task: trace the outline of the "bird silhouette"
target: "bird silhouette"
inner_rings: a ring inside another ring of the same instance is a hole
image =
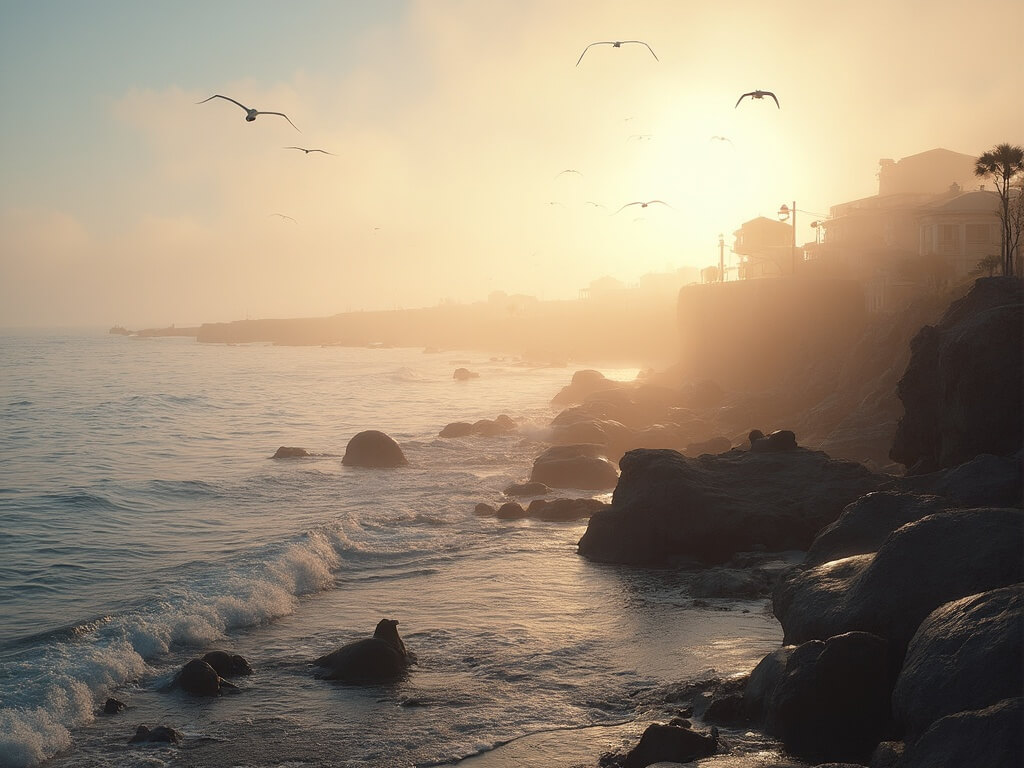
[[[710,137],[709,141],[713,141],[715,140],[723,142],[727,142],[733,145],[732,140],[726,137],[722,136],[715,135],[715,136]]]
[[[627,40],[625,41],[600,41],[594,42],[585,47],[576,64],[578,66],[586,52],[592,47],[596,45],[610,45],[614,48],[619,48],[625,44],[640,44],[646,46],[656,61],[660,61],[651,47],[646,42],[638,40]]]
[[[289,220],[294,223],[298,223],[293,217],[279,213],[271,213],[268,217],[279,217],[286,220]]]
[[[594,207],[597,208],[603,208],[607,210],[607,207],[602,204],[592,201],[585,201],[585,205],[589,205]]]
[[[312,148],[306,148],[295,146],[283,147],[286,149],[292,149],[302,151],[307,154],[316,152],[331,155],[335,154],[322,149]]]
[[[627,137],[627,142],[631,140],[635,139],[639,141],[648,141],[652,138],[652,134],[634,134]]]
[[[781,108],[778,100],[775,94],[769,91],[755,90],[755,91],[743,94],[738,100],[734,108],[739,106],[740,102],[746,97],[750,97],[753,99],[762,99],[766,96],[770,96],[775,102],[778,108]]]
[[[611,215],[614,215],[628,207],[635,205],[640,205],[643,209],[655,203],[667,206],[667,207],[672,208],[672,206],[661,200],[651,200],[646,202],[640,201],[635,201],[624,205]]]
[[[255,121],[257,116],[261,114],[277,115],[285,118],[297,131],[301,132],[294,124],[287,115],[281,112],[269,111],[262,111],[247,107],[234,99],[218,94],[216,94],[196,104],[202,104],[216,98],[220,98],[232,102],[243,109],[247,113],[245,119],[248,123]]]

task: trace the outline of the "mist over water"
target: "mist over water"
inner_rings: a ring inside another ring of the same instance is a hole
[[[502,487],[526,477],[552,414],[551,399],[574,369],[529,367],[468,352],[425,354],[419,350],[200,345],[187,340],[25,336],[0,338],[5,366],[0,402],[5,429],[0,455],[0,765],[156,765],[287,764],[375,766],[444,763],[537,731],[639,719],[636,691],[703,674],[745,671],[780,639],[777,626],[758,602],[721,611],[689,609],[684,587],[673,575],[591,565],[574,554],[585,523],[504,522],[472,515],[476,502],[500,502]],[[383,617],[394,618],[419,663],[407,681],[356,689],[316,680],[310,660],[350,640],[369,635]],[[162,690],[185,661],[215,647],[243,653],[256,669],[239,694],[205,701]],[[410,467],[398,470],[364,470],[340,465],[348,438],[365,429],[382,429],[401,443]],[[436,435],[450,421],[493,418],[503,412],[518,421],[518,435],[444,440]],[[127,748],[126,741],[139,723],[172,725],[187,734],[182,748]],[[110,718],[94,714],[110,693],[129,703],[128,711]],[[279,445],[302,446],[317,456],[299,460],[270,460]],[[451,375],[466,359],[481,378],[459,383]],[[634,378],[633,369],[605,371],[614,378]]]

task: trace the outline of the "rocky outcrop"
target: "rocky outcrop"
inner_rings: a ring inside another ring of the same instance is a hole
[[[532,482],[517,483],[507,486],[503,491],[504,495],[517,497],[542,496],[549,494],[552,489],[544,483]]]
[[[480,374],[465,368],[457,368],[453,374],[453,379],[462,381],[479,378]]]
[[[106,700],[102,709],[103,714],[108,715],[116,714],[122,711],[126,708],[126,704],[118,699],[110,697]]]
[[[128,743],[132,744],[145,743],[164,743],[179,744],[184,740],[184,736],[180,731],[168,726],[157,726],[152,729],[145,725],[139,725],[134,735],[130,738]]]
[[[961,712],[980,710],[1021,695],[1024,681],[1024,584],[1015,585],[971,596],[940,606],[922,622],[911,642],[893,694],[893,711],[908,743],[914,743],[941,718]]]
[[[650,765],[663,762],[686,763],[715,754],[718,747],[717,733],[701,733],[683,725],[654,723],[646,729],[639,742],[618,765],[622,768],[645,768]]]
[[[898,768],[963,768],[967,766],[1004,766],[1008,768],[1024,764],[1024,732],[1021,725],[1024,720],[1024,701],[1020,696],[1002,701],[984,709],[956,713],[939,719],[923,735],[918,741],[907,746],[898,764]]]
[[[680,556],[694,558],[706,563],[721,563],[740,551],[806,549],[820,528],[836,520],[844,506],[877,486],[883,478],[852,462],[833,460],[823,453],[799,448],[790,451],[758,453],[734,450],[727,453],[689,458],[670,450],[637,450],[628,452],[620,461],[622,475],[614,491],[611,508],[594,514],[579,545],[579,553],[594,561],[652,565]]]
[[[375,468],[389,468],[403,466],[408,464],[405,456],[398,443],[385,433],[375,430],[368,430],[356,434],[349,442],[342,460],[342,465]]]
[[[220,677],[224,678],[243,675],[251,675],[253,671],[251,665],[243,656],[224,651],[217,650],[206,653],[201,659],[214,669]]]
[[[477,504],[475,514],[482,516],[492,516],[502,520],[533,519],[548,522],[568,522],[588,518],[596,512],[609,507],[604,502],[589,498],[581,498],[573,499],[562,498],[553,500],[535,499],[525,508],[517,502],[507,502],[496,509],[492,506],[485,504]]]
[[[592,444],[552,446],[536,458],[531,473],[530,481],[543,483],[552,488],[575,488],[583,490],[605,490],[613,488],[618,480],[618,473],[614,465],[605,456],[605,450],[603,446]]]
[[[1000,457],[988,454],[982,454],[963,464],[953,468],[926,474],[900,477],[891,484],[893,488],[916,493],[937,495],[949,499],[952,506],[965,507],[1021,507],[1024,502],[1024,464],[1021,451],[1012,456]]]
[[[175,685],[191,695],[202,697],[213,697],[221,695],[225,689],[234,689],[236,686],[221,677],[211,665],[202,659],[193,659],[185,664],[174,681]]]
[[[1024,364],[1024,284],[1016,278],[980,278],[965,297],[951,304],[937,325],[923,327],[911,342],[911,359],[897,390],[906,412],[899,422],[890,456],[916,473],[956,466],[980,454],[1013,455],[1024,445]]]
[[[896,660],[900,659],[921,622],[935,609],[955,599],[1021,582],[1024,577],[1024,513],[1015,509],[982,508],[935,513],[899,528],[888,537],[876,553],[857,555],[786,573],[773,594],[773,610],[783,626],[785,643],[800,643],[857,630],[877,634],[890,642]]]
[[[473,423],[465,422],[456,422],[448,424],[440,431],[439,436],[445,438],[453,438],[469,436],[477,436],[490,437],[507,434],[516,431],[516,424],[508,415],[501,414],[495,420],[482,419]]]
[[[552,400],[552,404],[559,405],[565,405],[583,402],[587,397],[597,392],[617,387],[618,383],[608,379],[600,371],[589,369],[575,371],[572,377],[571,383],[558,392]]]
[[[278,459],[303,458],[312,455],[307,451],[300,447],[294,447],[280,446],[271,458]]]

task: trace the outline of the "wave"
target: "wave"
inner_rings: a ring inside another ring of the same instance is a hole
[[[389,377],[394,381],[415,383],[432,381],[432,378],[421,373],[410,367],[403,366],[389,373]]]

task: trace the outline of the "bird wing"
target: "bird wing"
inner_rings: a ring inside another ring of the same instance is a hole
[[[738,99],[734,108],[739,106],[739,105],[743,98],[750,96],[752,97],[754,95],[752,91],[751,93],[745,93]]]
[[[196,104],[201,104],[211,100],[215,98],[219,98],[224,99],[233,103],[237,105],[247,112],[249,111],[249,108],[237,101],[229,97],[224,96],[219,94],[216,94]]]
[[[664,205],[675,210],[672,206],[664,201],[660,200],[649,200],[646,205],[657,203]]]
[[[312,149],[308,151],[311,152],[318,152],[330,155],[333,155],[333,153],[320,149]]]
[[[765,92],[765,95],[771,96],[775,102],[777,106],[777,108],[781,108],[778,100],[776,96],[773,92]]]
[[[623,210],[627,207],[634,205],[643,205],[643,203],[639,201],[635,201],[630,203],[626,204],[621,207],[611,215],[615,215]]]
[[[293,149],[305,152],[313,151],[314,150],[309,150],[305,148],[296,146],[288,146],[283,148],[288,149]]]
[[[588,49],[594,45],[605,44],[615,44],[610,41],[597,41],[591,43],[585,47],[578,60],[575,66],[578,66]]]
[[[297,131],[301,132],[288,117],[286,114],[280,112],[270,111],[258,111],[257,109],[256,114],[261,114],[276,115],[284,117]]]
[[[645,41],[637,40],[629,40],[625,41],[620,41],[624,44],[629,43],[640,44],[645,45],[652,54],[656,60],[656,61],[660,61],[656,55],[651,47]]]

